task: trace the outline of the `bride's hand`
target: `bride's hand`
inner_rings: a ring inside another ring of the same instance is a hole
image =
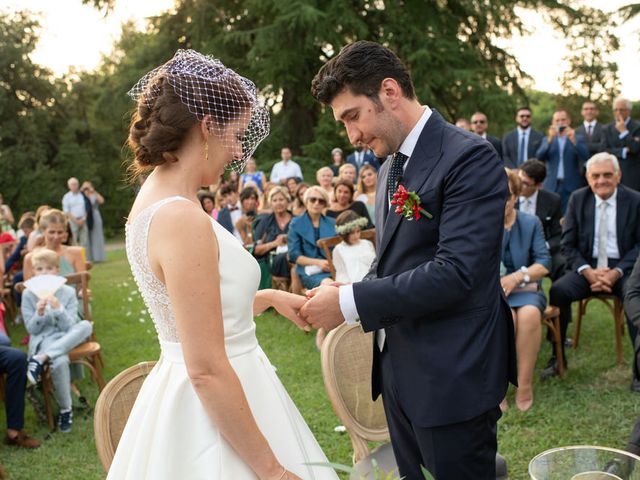
[[[276,477],[270,477],[264,480],[302,480],[302,479],[293,473],[285,469]]]
[[[279,290],[275,290],[273,296],[272,305],[279,313],[287,318],[301,329],[307,332],[311,331],[311,326],[298,315],[301,308],[307,300],[304,296],[297,295]]]

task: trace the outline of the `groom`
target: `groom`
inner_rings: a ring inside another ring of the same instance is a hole
[[[360,41],[347,46],[322,67],[312,82],[312,93],[317,100],[332,107],[335,118],[344,124],[351,144],[366,143],[379,158],[394,155],[381,168],[376,195],[377,261],[364,281],[350,285],[319,287],[301,310],[301,316],[316,328],[331,329],[344,322],[361,324],[364,331],[376,331],[372,378],[373,397],[382,394],[394,452],[401,475],[410,480],[423,479],[419,465],[424,465],[438,480],[495,479],[496,424],[501,414],[498,405],[506,393],[509,379],[515,384],[515,357],[513,325],[509,308],[500,287],[499,276],[504,209],[508,193],[505,171],[492,146],[481,138],[450,125],[439,114],[418,102],[408,70],[392,51],[376,43]],[[417,194],[423,214],[410,220],[396,213],[389,200],[400,185]]]

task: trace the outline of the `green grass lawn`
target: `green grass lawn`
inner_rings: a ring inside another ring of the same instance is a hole
[[[542,451],[552,447],[575,444],[591,444],[623,448],[638,413],[637,405],[640,396],[629,392],[631,348],[627,336],[624,340],[626,366],[616,366],[612,320],[608,312],[598,304],[591,304],[583,325],[580,350],[569,352],[569,370],[566,379],[535,383],[535,403],[531,410],[522,414],[513,406],[499,422],[499,450],[507,458],[511,479],[528,479],[527,466],[530,459]],[[141,361],[158,359],[159,351],[155,331],[135,286],[123,250],[108,252],[108,262],[94,266],[91,282],[96,333],[103,350],[106,367],[104,374],[107,381],[127,367]],[[256,320],[259,340],[278,371],[280,377],[331,461],[348,464],[351,456],[351,446],[347,435],[333,432],[339,423],[329,403],[322,380],[318,352],[315,347],[313,336],[302,333],[286,320],[274,314],[266,313]],[[31,435],[44,440],[42,447],[34,451],[17,450],[0,444],[0,461],[5,467],[11,480],[98,479],[106,477],[97,456],[93,438],[93,417],[76,411],[72,434],[49,433],[46,426],[38,422],[31,407],[26,405],[26,429]],[[80,389],[94,406],[98,391],[89,379],[79,382]],[[550,349],[545,341],[539,357],[537,374],[548,358]],[[26,334],[21,325],[10,330],[15,345]],[[0,413],[0,425],[5,425],[4,408]],[[513,405],[513,391],[508,395]]]

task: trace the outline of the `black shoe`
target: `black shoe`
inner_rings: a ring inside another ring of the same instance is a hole
[[[42,372],[44,368],[44,365],[33,357],[31,357],[28,362],[27,370],[27,374],[26,374],[28,382],[32,385],[35,385],[40,382]]]
[[[60,432],[67,433],[71,432],[72,427],[73,417],[72,410],[65,412],[60,412],[58,422],[58,427]]]
[[[559,371],[557,359],[555,356],[552,356],[548,362],[545,368],[541,371],[540,377],[543,381],[548,379],[559,375]],[[564,365],[566,369],[567,363],[565,358]]]
[[[634,378],[630,386],[630,391],[637,393],[640,393],[640,379],[638,379]]]

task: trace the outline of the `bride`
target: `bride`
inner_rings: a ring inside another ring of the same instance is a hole
[[[338,479],[332,469],[308,464],[328,462],[312,434],[283,387],[257,341],[253,317],[271,306],[303,330],[310,328],[297,314],[305,298],[281,291],[267,290],[257,291],[261,272],[256,262],[239,242],[201,209],[196,194],[200,186],[215,183],[226,166],[239,171],[269,130],[267,112],[259,105],[255,85],[212,58],[195,52],[179,50],[172,60],[146,74],[129,93],[138,102],[129,137],[137,168],[154,168],[134,202],[126,228],[126,247],[133,274],[156,327],[161,349],[161,358],[142,386],[118,446],[108,479],[196,479],[231,480]]]

